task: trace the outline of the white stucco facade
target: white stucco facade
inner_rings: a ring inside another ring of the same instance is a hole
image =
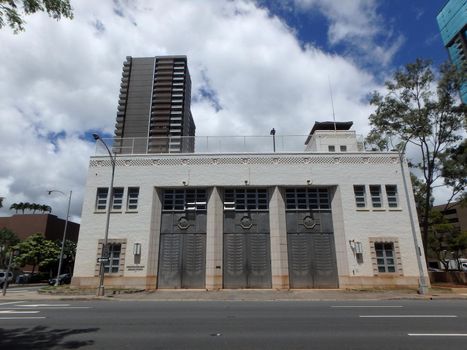
[[[106,274],[105,285],[158,289],[158,267],[160,250],[162,195],[164,189],[205,188],[207,192],[205,266],[205,289],[223,289],[223,193],[226,188],[267,188],[270,236],[271,288],[290,289],[286,210],[284,191],[289,188],[325,188],[329,189],[338,281],[338,288],[385,286],[418,286],[419,275],[416,253],[419,249],[415,245],[408,207],[409,201],[414,220],[418,223],[407,164],[403,164],[409,195],[408,202],[405,192],[399,155],[395,153],[357,152],[356,141],[349,141],[349,134],[343,138],[348,152],[325,153],[319,145],[329,146],[321,138],[313,143],[313,150],[300,153],[176,154],[117,155],[114,188],[124,188],[122,209],[110,213],[109,241],[122,242],[118,273]],[[104,237],[106,210],[96,210],[96,198],[97,188],[109,188],[111,169],[110,157],[96,156],[90,160],[73,281],[74,285],[85,287],[97,286],[99,246]],[[375,242],[390,242],[394,249],[396,270],[391,273],[378,273],[378,262],[375,251]],[[137,210],[126,210],[128,188],[139,188]],[[365,185],[367,199],[365,207],[357,207],[354,187]],[[369,186],[381,186],[381,207],[372,207]],[[387,185],[397,187],[397,207],[390,207],[385,189]],[[418,225],[413,225],[420,252],[423,252]],[[135,257],[133,249],[136,242],[141,245],[141,254]],[[361,244],[362,252],[356,255],[355,242]],[[425,264],[422,272],[427,276]]]

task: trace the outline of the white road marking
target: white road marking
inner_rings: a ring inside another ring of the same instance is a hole
[[[28,316],[24,317],[0,317],[0,320],[16,320],[33,319],[44,319],[47,317],[41,317]]]
[[[39,311],[24,311],[8,310],[2,310],[4,311],[0,311],[0,314],[26,314],[39,313]]]
[[[338,306],[331,306],[331,308],[401,308],[404,306],[398,305],[391,306],[381,305],[348,305],[342,306],[336,305]]]
[[[463,333],[457,334],[452,334],[454,333],[448,334],[444,334],[440,333],[436,334],[432,334],[426,333],[428,334],[423,334],[409,333],[408,336],[416,336],[433,337],[467,337],[467,334],[461,334]]]
[[[361,315],[358,317],[365,318],[455,318],[458,316],[456,315]]]
[[[24,307],[68,307],[71,305],[69,304],[22,304],[17,306]]]
[[[14,304],[21,303],[25,301],[13,301],[15,302],[10,302],[0,303],[0,306]]]
[[[77,309],[89,309],[93,307],[76,306],[64,307],[58,306],[60,307],[39,307],[36,309],[45,310],[60,310]],[[14,307],[14,309],[21,310],[23,310],[27,308],[27,307],[20,308],[18,307]],[[35,306],[29,306],[32,308]],[[22,306],[21,304],[20,306]],[[11,309],[10,307],[9,309]]]

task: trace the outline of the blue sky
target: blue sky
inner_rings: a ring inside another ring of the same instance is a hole
[[[402,65],[413,60],[418,57],[432,59],[434,63],[438,65],[447,60],[448,56],[440,37],[438,25],[435,18],[446,2],[446,0],[411,0],[409,1],[397,0],[384,1],[381,5],[381,10],[385,17],[389,18],[396,30],[405,36],[406,41],[402,48],[394,57],[393,66]]]
[[[447,52],[444,48],[440,37],[436,16],[445,4],[447,0],[385,0],[375,2],[376,12],[384,30],[376,36],[376,42],[383,46],[398,36],[402,36],[403,40],[402,46],[394,55],[390,63],[389,68],[395,69],[420,57],[432,60],[437,66],[448,59]],[[291,6],[289,1],[278,1],[260,0],[259,4],[265,7],[274,15],[282,19],[292,28],[297,31],[297,36],[302,43],[311,43],[330,53],[343,54],[356,49],[347,43],[331,44],[328,38],[328,31],[330,23],[329,17],[315,7],[303,11]],[[380,68],[377,62],[371,64],[367,62],[362,66],[366,68],[377,72]]]
[[[71,0],[75,19],[55,21],[42,12],[26,17],[26,31],[15,35],[7,28],[0,30],[1,51],[0,72],[0,197],[6,197],[0,215],[9,215],[8,207],[15,202],[34,202],[52,206],[58,215],[63,216],[65,207],[60,198],[47,196],[47,189],[73,190],[72,215],[78,220],[80,216],[89,159],[96,149],[91,134],[97,132],[104,136],[113,136],[123,62],[127,56],[187,55],[192,84],[192,111],[198,136],[266,136],[274,126],[277,135],[307,135],[315,121],[332,120],[332,109],[329,87],[331,81],[336,119],[341,121],[352,120],[357,133],[363,135],[369,131],[368,118],[374,108],[368,104],[368,96],[375,90],[384,92],[384,80],[390,78],[395,69],[420,57],[431,59],[438,64],[448,59],[437,29],[436,17],[445,0],[137,0]]]

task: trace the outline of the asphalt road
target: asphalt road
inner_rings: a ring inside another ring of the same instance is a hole
[[[179,301],[25,301],[0,301],[0,349],[204,349],[378,349],[424,349],[467,349],[467,301],[354,301],[322,302],[300,301],[270,301],[266,302],[222,301],[187,302]]]

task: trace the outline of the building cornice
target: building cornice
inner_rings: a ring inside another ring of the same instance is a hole
[[[198,166],[239,165],[300,165],[317,164],[326,165],[340,164],[344,165],[369,164],[399,164],[399,155],[396,153],[379,153],[381,152],[363,153],[359,153],[338,153],[334,154],[326,153],[311,153],[251,154],[194,154],[142,155],[117,155],[116,166],[121,167],[162,166]],[[90,167],[104,167],[111,166],[111,162],[109,158],[105,156],[92,156],[90,162]]]

